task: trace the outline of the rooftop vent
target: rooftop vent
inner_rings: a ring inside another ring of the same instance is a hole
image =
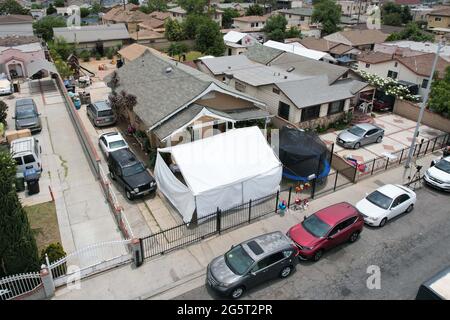
[[[296,69],[295,68],[295,67],[292,66],[288,68],[287,71],[287,72],[291,72]]]

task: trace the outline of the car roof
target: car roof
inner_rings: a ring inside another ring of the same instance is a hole
[[[379,129],[381,128],[377,126],[369,123],[358,123],[360,124],[355,124],[355,126],[357,126],[367,131],[368,130],[375,129]]]
[[[94,102],[94,104],[98,110],[98,111],[109,110],[111,109],[110,105],[106,102],[108,101],[98,101]]]
[[[101,135],[101,137],[103,137],[109,142],[113,141],[124,140],[124,139],[120,133],[118,132],[109,132]]]
[[[286,235],[279,231],[276,231],[258,236],[245,241],[241,243],[242,246],[251,257],[256,261],[257,261],[271,254],[290,247],[292,246],[292,242]]]
[[[15,103],[16,106],[21,106],[34,104],[34,100],[31,98],[25,98],[21,99],[17,99]]]
[[[119,165],[124,166],[130,165],[140,161],[136,158],[136,157],[130,150],[126,149],[120,149],[110,153],[110,157],[119,163]]]
[[[358,210],[354,206],[349,203],[345,202],[341,202],[327,207],[320,210],[315,213],[316,216],[329,225],[332,226],[339,222],[356,214]]]
[[[392,198],[395,198],[402,194],[407,193],[405,190],[396,185],[391,184],[387,184],[383,186],[376,190]]]
[[[11,142],[11,146],[10,149],[12,157],[20,155],[24,153],[32,152],[33,148],[33,144],[35,141],[34,137],[25,137],[23,138],[16,139]]]

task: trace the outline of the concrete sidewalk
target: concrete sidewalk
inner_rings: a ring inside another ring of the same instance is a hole
[[[287,212],[284,216],[274,215],[226,233],[205,240],[196,244],[147,261],[137,269],[132,269],[129,265],[105,272],[82,281],[80,290],[58,289],[54,299],[170,299],[180,295],[204,284],[206,265],[215,257],[227,251],[232,245],[243,241],[255,235],[278,230],[285,232],[291,226],[303,220],[303,216],[311,214],[319,209],[338,202],[347,201],[354,204],[362,198],[369,192],[384,184],[391,183],[403,184],[408,182],[407,177],[414,175],[415,167],[406,170],[401,166],[373,176],[341,190],[311,201],[308,209],[302,212],[293,213]],[[423,173],[433,159],[440,155],[435,153],[418,160],[417,163],[424,166]]]

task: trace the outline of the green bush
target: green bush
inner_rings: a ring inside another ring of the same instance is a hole
[[[96,53],[95,55],[95,59],[97,60],[101,60],[102,56],[100,53]]]
[[[5,102],[0,100],[0,123],[3,123],[6,127],[7,122],[6,121],[8,106]]]
[[[113,48],[108,48],[106,51],[106,56],[108,59],[112,59],[115,53]]]
[[[41,256],[40,260],[41,264],[46,264],[45,254],[46,255],[47,254],[50,263],[54,262],[66,256],[66,252],[63,249],[62,245],[58,242],[59,243],[52,243],[46,247],[46,248],[41,251]]]
[[[84,62],[88,62],[90,61],[90,57],[91,55],[89,51],[84,50],[80,53],[80,57]]]

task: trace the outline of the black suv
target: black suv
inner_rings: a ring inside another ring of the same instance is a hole
[[[156,184],[155,180],[146,169],[142,162],[140,162],[132,152],[127,149],[121,149],[116,151],[111,152],[108,161],[108,166],[111,178],[118,181],[123,186],[125,190],[126,197],[131,200],[138,196],[145,195],[155,190],[156,188]]]

